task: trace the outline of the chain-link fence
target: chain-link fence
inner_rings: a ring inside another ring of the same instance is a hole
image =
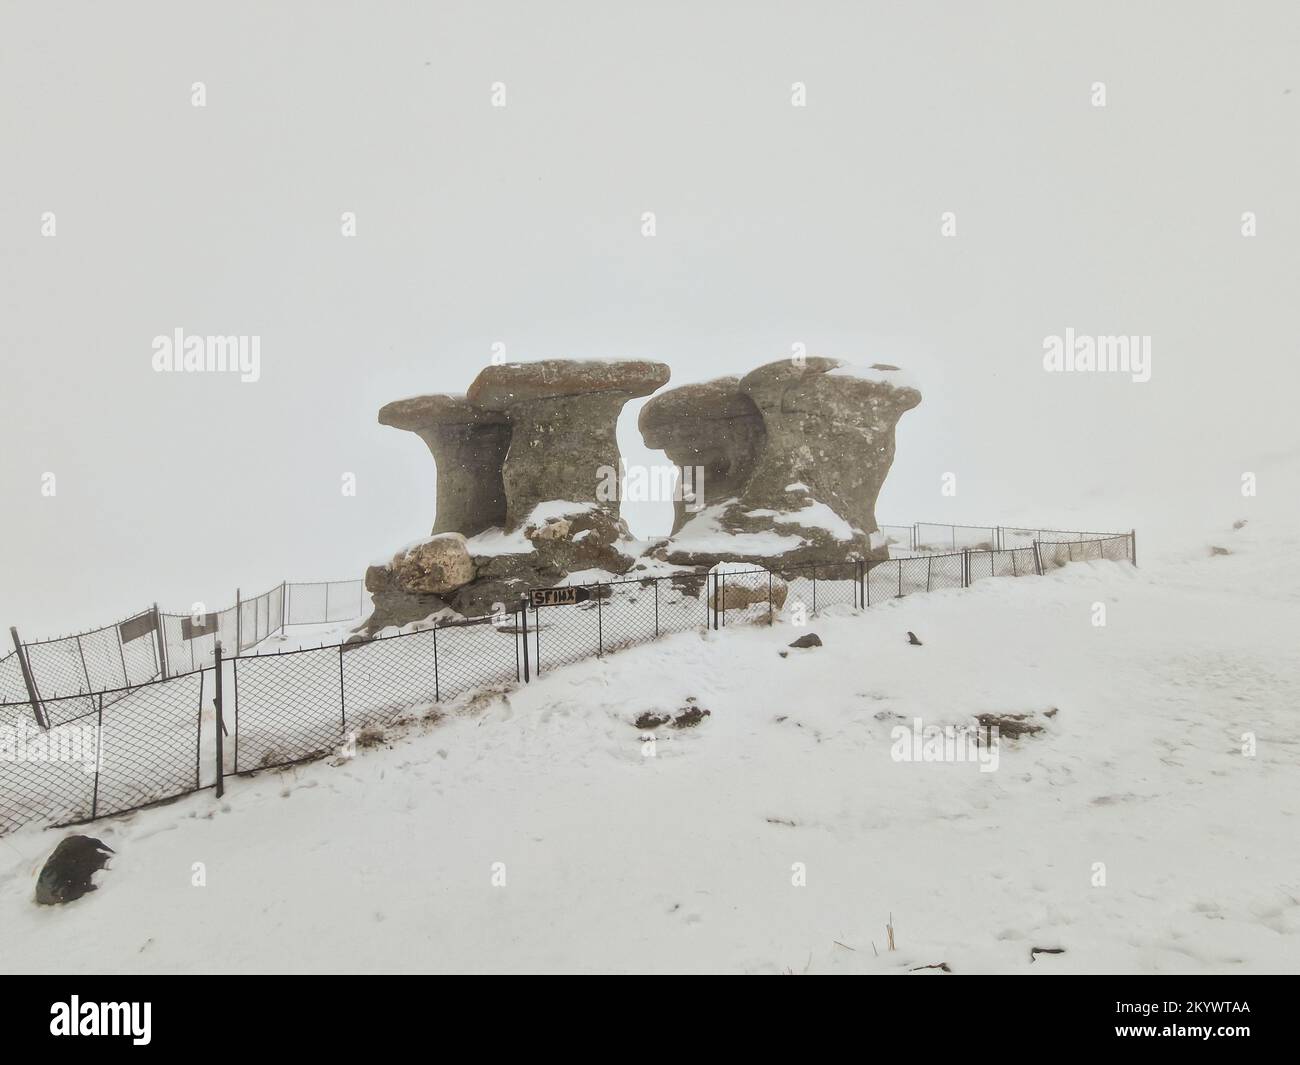
[[[283,586],[225,613],[194,618],[164,615],[190,624],[184,642],[211,641],[213,661],[181,675],[91,693],[30,694],[19,652],[0,660],[0,834],[32,821],[61,825],[125,811],[200,789],[206,777],[220,789],[223,778],[321,756],[389,726],[426,715],[467,692],[523,681],[561,666],[655,640],[664,634],[793,620],[829,611],[852,612],[900,596],[967,586],[985,577],[1036,575],[1078,560],[1136,560],[1134,534],[1080,540],[1033,541],[1029,546],[766,568],[735,563],[720,565],[708,574],[685,573],[572,586],[562,595],[504,613],[323,647],[269,654],[244,653],[222,660],[217,648],[234,622],[232,647],[266,637],[292,608]],[[82,651],[73,659],[64,640],[30,645],[44,676],[84,681],[163,668],[131,645],[160,630],[156,613],[122,622],[115,674],[107,641],[85,656],[88,634],[71,639]],[[204,698],[215,704],[205,726]]]
[[[168,613],[153,607],[113,625],[73,635],[38,641],[21,641],[14,632],[17,650],[0,660],[0,701],[55,699],[109,692],[212,667],[218,640],[229,651],[241,652],[252,649],[289,626],[340,623],[365,616],[363,580],[284,582],[251,599],[236,595],[236,605],[212,612]],[[83,698],[80,708],[87,711],[91,704]]]
[[[118,691],[45,700],[40,704],[47,726],[43,727],[30,703],[0,704],[0,835],[29,823],[70,824],[124,812],[201,789],[202,714],[206,672],[197,672],[182,677],[153,681]]]

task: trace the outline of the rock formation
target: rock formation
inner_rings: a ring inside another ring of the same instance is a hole
[[[638,425],[648,447],[663,450],[675,466],[697,469],[700,475],[683,473],[681,484],[695,489],[695,499],[676,498],[672,534],[678,533],[690,515],[704,506],[740,496],[762,452],[766,435],[761,414],[750,398],[739,391],[740,378],[729,376],[698,384],[686,385],[655,396],[641,409]]]
[[[861,369],[834,359],[812,357],[802,360],[782,360],[759,367],[738,381],[735,399],[723,399],[727,379],[714,383],[710,403],[673,400],[680,388],[653,400],[656,409],[694,413],[701,437],[708,434],[713,423],[703,413],[748,401],[762,420],[762,437],[740,485],[728,484],[729,497],[723,498],[706,484],[706,511],[682,524],[659,553],[670,562],[698,566],[722,559],[767,564],[887,557],[876,541],[875,502],[894,455],[896,423],[903,413],[920,403],[920,392],[905,384],[897,367],[881,364]],[[672,440],[690,439],[690,430],[674,429]],[[664,438],[663,431],[655,427],[656,439]]]
[[[367,570],[366,583],[377,606],[368,630],[422,620],[446,608],[468,616],[514,606],[523,592],[589,568],[622,575],[635,566],[634,545],[610,487],[620,466],[615,424],[626,401],[652,393],[668,381],[668,367],[646,361],[592,362],[551,360],[486,367],[463,395],[432,395],[390,403],[380,411],[380,422],[418,433],[434,455],[438,473],[436,535]],[[639,422],[648,446],[664,450],[677,466],[702,469],[698,499],[677,501],[673,535],[653,552],[656,558],[683,567],[676,576],[689,582],[718,564],[757,563],[778,572],[804,561],[835,563],[888,556],[875,522],[875,501],[893,460],[896,421],[922,398],[892,365],[856,368],[834,359],[812,357],[769,363],[740,378],[728,377],[672,390],[646,403]],[[743,608],[743,581],[727,588],[720,610]]]
[[[511,438],[509,422],[500,412],[483,410],[470,404],[463,395],[436,394],[395,401],[384,406],[379,413],[379,423],[417,433],[426,444],[434,457],[437,473],[437,509],[433,533],[457,532],[469,537],[490,527],[504,525],[507,507],[502,471]]]
[[[598,499],[601,468],[619,468],[616,422],[624,405],[631,399],[648,395],[667,382],[670,370],[663,364],[643,361],[589,362],[574,360],[547,360],[535,363],[489,366],[480,373],[466,394],[469,402],[480,409],[503,412],[511,426],[511,445],[502,471],[507,502],[506,529],[520,528],[538,504],[559,500],[594,503],[617,518],[618,502]]]
[[[462,534],[455,544],[439,535],[367,570],[366,583],[377,608],[367,625],[369,630],[420,620],[447,606],[463,614],[484,614],[500,604],[512,607],[527,588],[556,582],[572,571],[595,568],[622,574],[635,562],[622,548],[632,539],[619,516],[618,498],[604,493],[620,463],[615,425],[627,401],[651,393],[668,381],[669,368],[656,362],[548,360],[485,367],[464,395],[427,395],[389,404],[380,411],[380,422],[420,434],[434,456],[438,474],[436,534]]]

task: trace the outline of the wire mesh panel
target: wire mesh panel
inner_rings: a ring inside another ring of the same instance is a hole
[[[1101,557],[1108,560],[1117,561],[1132,561],[1132,539],[1126,535],[1109,537],[1100,541]]]
[[[918,564],[923,560],[926,564],[926,583],[924,589],[917,590],[933,591],[948,588],[960,588],[965,586],[964,567],[965,563],[963,554],[932,555],[922,560],[915,560]]]
[[[289,582],[286,587],[287,605],[285,612],[286,620],[288,625],[316,624],[350,620],[361,617],[364,613],[364,580],[344,580],[340,581],[306,582]]]
[[[97,778],[95,817],[127,811],[150,803],[199,790],[200,723],[206,672],[198,672],[133,688],[114,701],[104,694],[101,737],[101,762]]]
[[[900,584],[899,594],[906,595],[931,590],[933,578],[932,559],[927,557],[916,557],[898,560]]]
[[[656,612],[657,580],[649,578],[642,580],[619,581],[591,587],[598,600],[598,617],[602,652],[607,653],[639,643],[654,640],[658,634]]]
[[[709,623],[709,606],[706,590],[709,581],[705,575],[683,575],[656,579],[658,629],[661,634],[706,629]]]
[[[121,652],[125,667],[128,685],[138,685],[160,677],[161,671],[158,655],[156,631],[153,615],[148,616],[149,630],[121,644]]]
[[[0,659],[0,704],[19,703],[27,700],[29,696],[22,673],[21,663],[16,652],[11,652]]]
[[[886,561],[871,561],[866,564],[865,584],[866,588],[866,601],[868,606],[891,599],[901,594],[901,581],[900,577],[902,558]]]
[[[256,630],[257,608],[257,600],[243,600],[238,606],[238,647],[241,652],[255,645],[259,641]]]
[[[921,522],[916,525],[916,546],[918,550],[933,551],[956,551],[964,549],[991,550],[998,542],[998,527],[929,523]]]
[[[563,664],[578,662],[601,653],[601,632],[603,619],[597,611],[603,611],[603,605],[594,598],[586,602],[571,606],[547,606],[534,609],[528,622],[534,645],[533,661],[538,674]]]
[[[778,608],[774,575],[765,569],[715,570],[711,600],[718,626],[773,622]]]
[[[995,572],[994,557],[998,552],[990,551],[968,551],[966,558],[968,583],[973,583],[977,580],[994,576]]]
[[[116,692],[44,702],[50,730],[40,729],[27,708],[0,707],[0,719],[7,722],[0,762],[0,834],[30,823],[64,824],[122,812],[198,790],[200,726],[204,674],[192,674],[185,677],[153,682]],[[89,713],[83,712],[86,702],[93,706]]]
[[[211,615],[217,628],[211,631],[205,631],[207,616],[202,616],[197,620],[188,616],[163,614],[161,618],[165,642],[168,671],[170,676],[212,667],[215,660],[215,646],[220,625],[219,615]],[[229,646],[233,648],[233,641]]]
[[[125,662],[125,650],[119,639],[116,627],[88,633],[76,638],[76,652],[83,664],[87,682],[86,691],[100,691],[124,688],[131,682],[128,678]],[[151,677],[147,674],[138,678],[141,683]],[[34,676],[37,670],[33,667]]]
[[[432,707],[440,698],[436,649],[437,635],[432,630],[341,646],[343,709],[347,730],[352,732],[370,727],[387,727],[400,718]]]
[[[364,613],[363,604],[364,582],[359,580],[330,582],[327,584],[328,602],[325,618],[326,622],[345,621],[360,617]]]
[[[325,623],[327,606],[327,583],[293,583],[288,586],[288,594],[287,623],[291,625]]]
[[[234,660],[235,716],[234,773],[290,763],[321,754],[342,743],[344,736],[340,653],[337,646],[275,655],[241,657]]]
[[[816,610],[820,612],[832,607],[845,607],[852,608],[857,606],[858,592],[858,568],[855,562],[818,564],[809,570],[814,582]]]
[[[490,617],[446,624],[436,628],[439,696],[444,702],[468,691],[521,680],[520,657],[521,634],[517,632],[518,614],[511,614],[508,623],[497,626]]]
[[[80,655],[74,641],[60,640],[51,642],[26,645],[25,652],[38,696],[42,701],[88,692],[89,684]],[[94,711],[95,707],[89,697],[77,700],[69,699],[59,704],[57,710],[62,720],[69,720]]]
[[[5,729],[0,767],[0,836],[28,824],[60,824],[92,818],[95,808],[95,772],[98,755],[98,707],[89,714],[79,714],[80,704],[89,700],[76,696],[77,708],[67,708],[54,701],[45,704],[48,715],[61,722],[47,731],[39,727],[26,704],[0,706],[0,722]]]
[[[879,525],[878,530],[883,535],[886,545],[892,553],[896,552],[905,553],[913,549],[913,527],[909,525]]]

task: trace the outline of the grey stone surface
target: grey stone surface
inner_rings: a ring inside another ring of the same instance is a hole
[[[653,397],[641,409],[638,426],[648,447],[664,451],[674,466],[702,468],[702,482],[697,500],[674,499],[674,534],[679,531],[693,509],[740,495],[756,465],[766,439],[763,418],[751,399],[740,391],[740,377],[731,376],[669,390]]]
[[[847,366],[839,360],[809,357],[799,366],[792,360],[777,361],[753,370],[741,380],[740,387],[762,413],[768,441],[741,497],[745,508],[799,509],[807,496],[825,504],[856,528],[868,533],[876,531],[875,501],[895,455],[895,426],[903,413],[919,404],[921,396],[915,389],[832,371]],[[878,363],[873,369],[884,379],[898,370]],[[808,486],[808,493],[787,491],[787,486],[800,483]]]
[[[800,361],[782,360],[761,366],[738,380],[736,392],[751,402],[762,421],[762,442],[740,486],[726,485],[738,501],[712,507],[709,520],[735,541],[720,544],[716,534],[702,547],[692,521],[675,528],[674,538],[657,550],[658,556],[676,564],[706,566],[721,560],[779,566],[888,556],[886,547],[872,548],[870,535],[877,530],[874,506],[895,451],[895,426],[903,413],[920,403],[919,391],[902,383],[899,369],[882,363],[862,370],[835,359],[812,357]],[[713,403],[723,410],[736,409],[724,396],[730,385],[724,380],[692,401],[674,404],[664,396],[647,423],[655,437],[682,449],[689,433],[662,425],[675,413],[700,425],[699,413]],[[760,549],[760,539],[773,540],[773,533],[785,541],[778,550]],[[706,485],[706,502],[723,498]],[[735,419],[718,420],[732,426]]]
[[[652,393],[668,381],[670,371],[665,364],[643,361],[608,361],[548,360],[531,363],[512,363],[485,367],[467,391],[468,403],[483,410],[502,412],[511,425],[511,443],[502,471],[507,504],[506,529],[519,529],[537,504],[553,500],[599,503],[608,513],[618,515],[618,501],[598,501],[601,467],[618,467],[620,455],[615,431],[619,414],[628,400]]]
[[[436,394],[395,401],[380,409],[379,423],[417,433],[434,456],[437,473],[437,508],[433,533],[458,532],[468,536],[505,523],[507,506],[502,471],[511,438],[509,421],[500,413],[475,408],[462,395]]]

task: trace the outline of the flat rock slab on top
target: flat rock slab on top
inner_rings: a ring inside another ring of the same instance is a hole
[[[468,390],[467,398],[472,405],[485,410],[505,410],[513,405],[540,400],[594,393],[615,392],[625,393],[628,399],[648,395],[667,383],[671,372],[665,364],[641,360],[610,361],[553,359],[527,363],[507,363],[489,366],[483,369]]]

